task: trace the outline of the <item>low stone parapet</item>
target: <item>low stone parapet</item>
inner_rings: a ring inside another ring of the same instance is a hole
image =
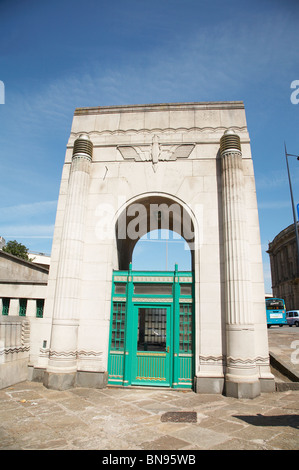
[[[0,319],[0,389],[4,388],[27,379],[30,347],[30,322],[27,318],[15,316],[2,316]]]

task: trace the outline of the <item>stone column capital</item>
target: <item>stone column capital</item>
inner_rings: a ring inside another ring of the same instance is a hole
[[[229,154],[237,154],[241,156],[242,155],[240,137],[236,134],[234,130],[230,129],[229,129],[224,132],[224,133],[220,140],[220,153],[222,157],[224,157]]]
[[[83,133],[85,134],[80,134],[79,137],[75,140],[73,149],[72,160],[80,158],[86,159],[89,161],[93,160],[92,159],[93,151],[93,145],[88,135],[88,134]]]

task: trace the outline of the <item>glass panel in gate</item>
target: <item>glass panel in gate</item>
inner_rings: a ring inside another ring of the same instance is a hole
[[[138,334],[138,338],[137,351],[155,351],[166,352],[166,318],[167,308],[139,308]]]
[[[108,383],[117,385],[123,383],[124,352],[125,340],[125,322],[126,306],[125,302],[113,302],[112,311],[112,320],[110,342],[110,350],[108,368]]]
[[[178,385],[192,386],[192,382],[193,356],[193,346],[192,342],[193,334],[193,311],[191,303],[180,303],[179,324],[179,370]]]
[[[169,315],[170,307],[165,307],[161,308],[157,307],[137,307],[138,315],[137,334],[136,361],[133,369],[132,384],[170,386],[170,357],[168,341],[169,329]]]

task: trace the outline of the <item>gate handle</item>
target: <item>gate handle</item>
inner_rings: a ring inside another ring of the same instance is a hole
[[[169,353],[169,346],[167,346],[166,352]]]

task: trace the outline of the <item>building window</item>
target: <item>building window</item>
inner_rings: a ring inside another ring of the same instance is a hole
[[[9,313],[10,299],[8,298],[3,298],[2,301],[2,315],[8,315]]]
[[[26,316],[27,303],[27,299],[20,299],[19,302],[19,316]]]
[[[43,318],[44,303],[44,299],[37,299],[36,302],[36,317],[39,318]]]

